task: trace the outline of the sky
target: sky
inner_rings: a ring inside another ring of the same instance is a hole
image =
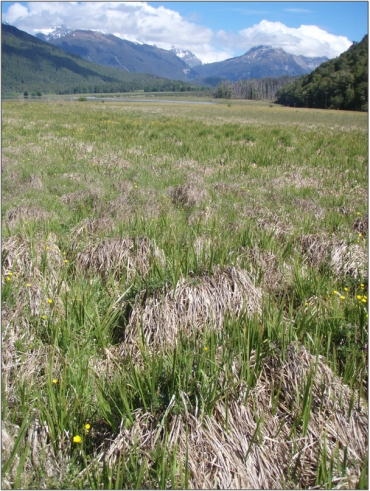
[[[139,43],[154,44],[159,48],[170,49],[172,45],[177,48],[190,50],[204,63],[215,62],[242,55],[251,48],[262,44],[282,48],[290,54],[312,57],[319,56],[335,57],[348,49],[354,40],[358,42],[368,33],[368,1],[290,2],[234,2],[230,1],[186,2],[37,2],[2,2],[2,20],[34,36],[38,32],[48,32],[57,25],[64,25],[71,28],[97,30]]]

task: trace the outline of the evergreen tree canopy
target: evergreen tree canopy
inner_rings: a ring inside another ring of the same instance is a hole
[[[361,42],[355,43],[345,52],[338,57],[322,64],[311,73],[300,77],[293,82],[280,89],[277,93],[277,102],[289,106],[317,108],[329,108],[368,111],[368,36],[366,35]]]

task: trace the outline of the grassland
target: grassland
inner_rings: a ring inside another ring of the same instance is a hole
[[[158,103],[79,102],[61,101],[2,102],[2,485],[3,489],[282,488],[367,489],[368,381],[368,261],[367,114],[282,108],[265,103],[233,102],[206,106]]]

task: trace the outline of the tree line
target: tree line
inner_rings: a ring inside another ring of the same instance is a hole
[[[227,80],[220,82],[213,93],[213,97],[218,98],[234,99],[269,100],[275,100],[278,91],[298,77],[286,76],[282,76],[280,77],[267,77],[259,79],[246,79],[233,82]]]

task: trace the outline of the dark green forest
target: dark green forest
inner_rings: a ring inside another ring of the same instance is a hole
[[[278,103],[290,106],[316,108],[344,109],[349,110],[368,111],[368,36],[366,35],[361,42],[355,43],[345,52],[338,57],[322,64],[311,73],[298,78],[278,91],[276,95]]]
[[[200,90],[199,86],[185,82],[160,78],[154,75],[128,72],[92,63],[84,60],[79,56],[65,51],[28,34],[12,26],[2,24],[2,57],[1,61],[2,77],[2,97],[19,94],[35,95],[40,94],[70,94],[128,92],[136,90],[142,90],[146,92],[181,91]]]

